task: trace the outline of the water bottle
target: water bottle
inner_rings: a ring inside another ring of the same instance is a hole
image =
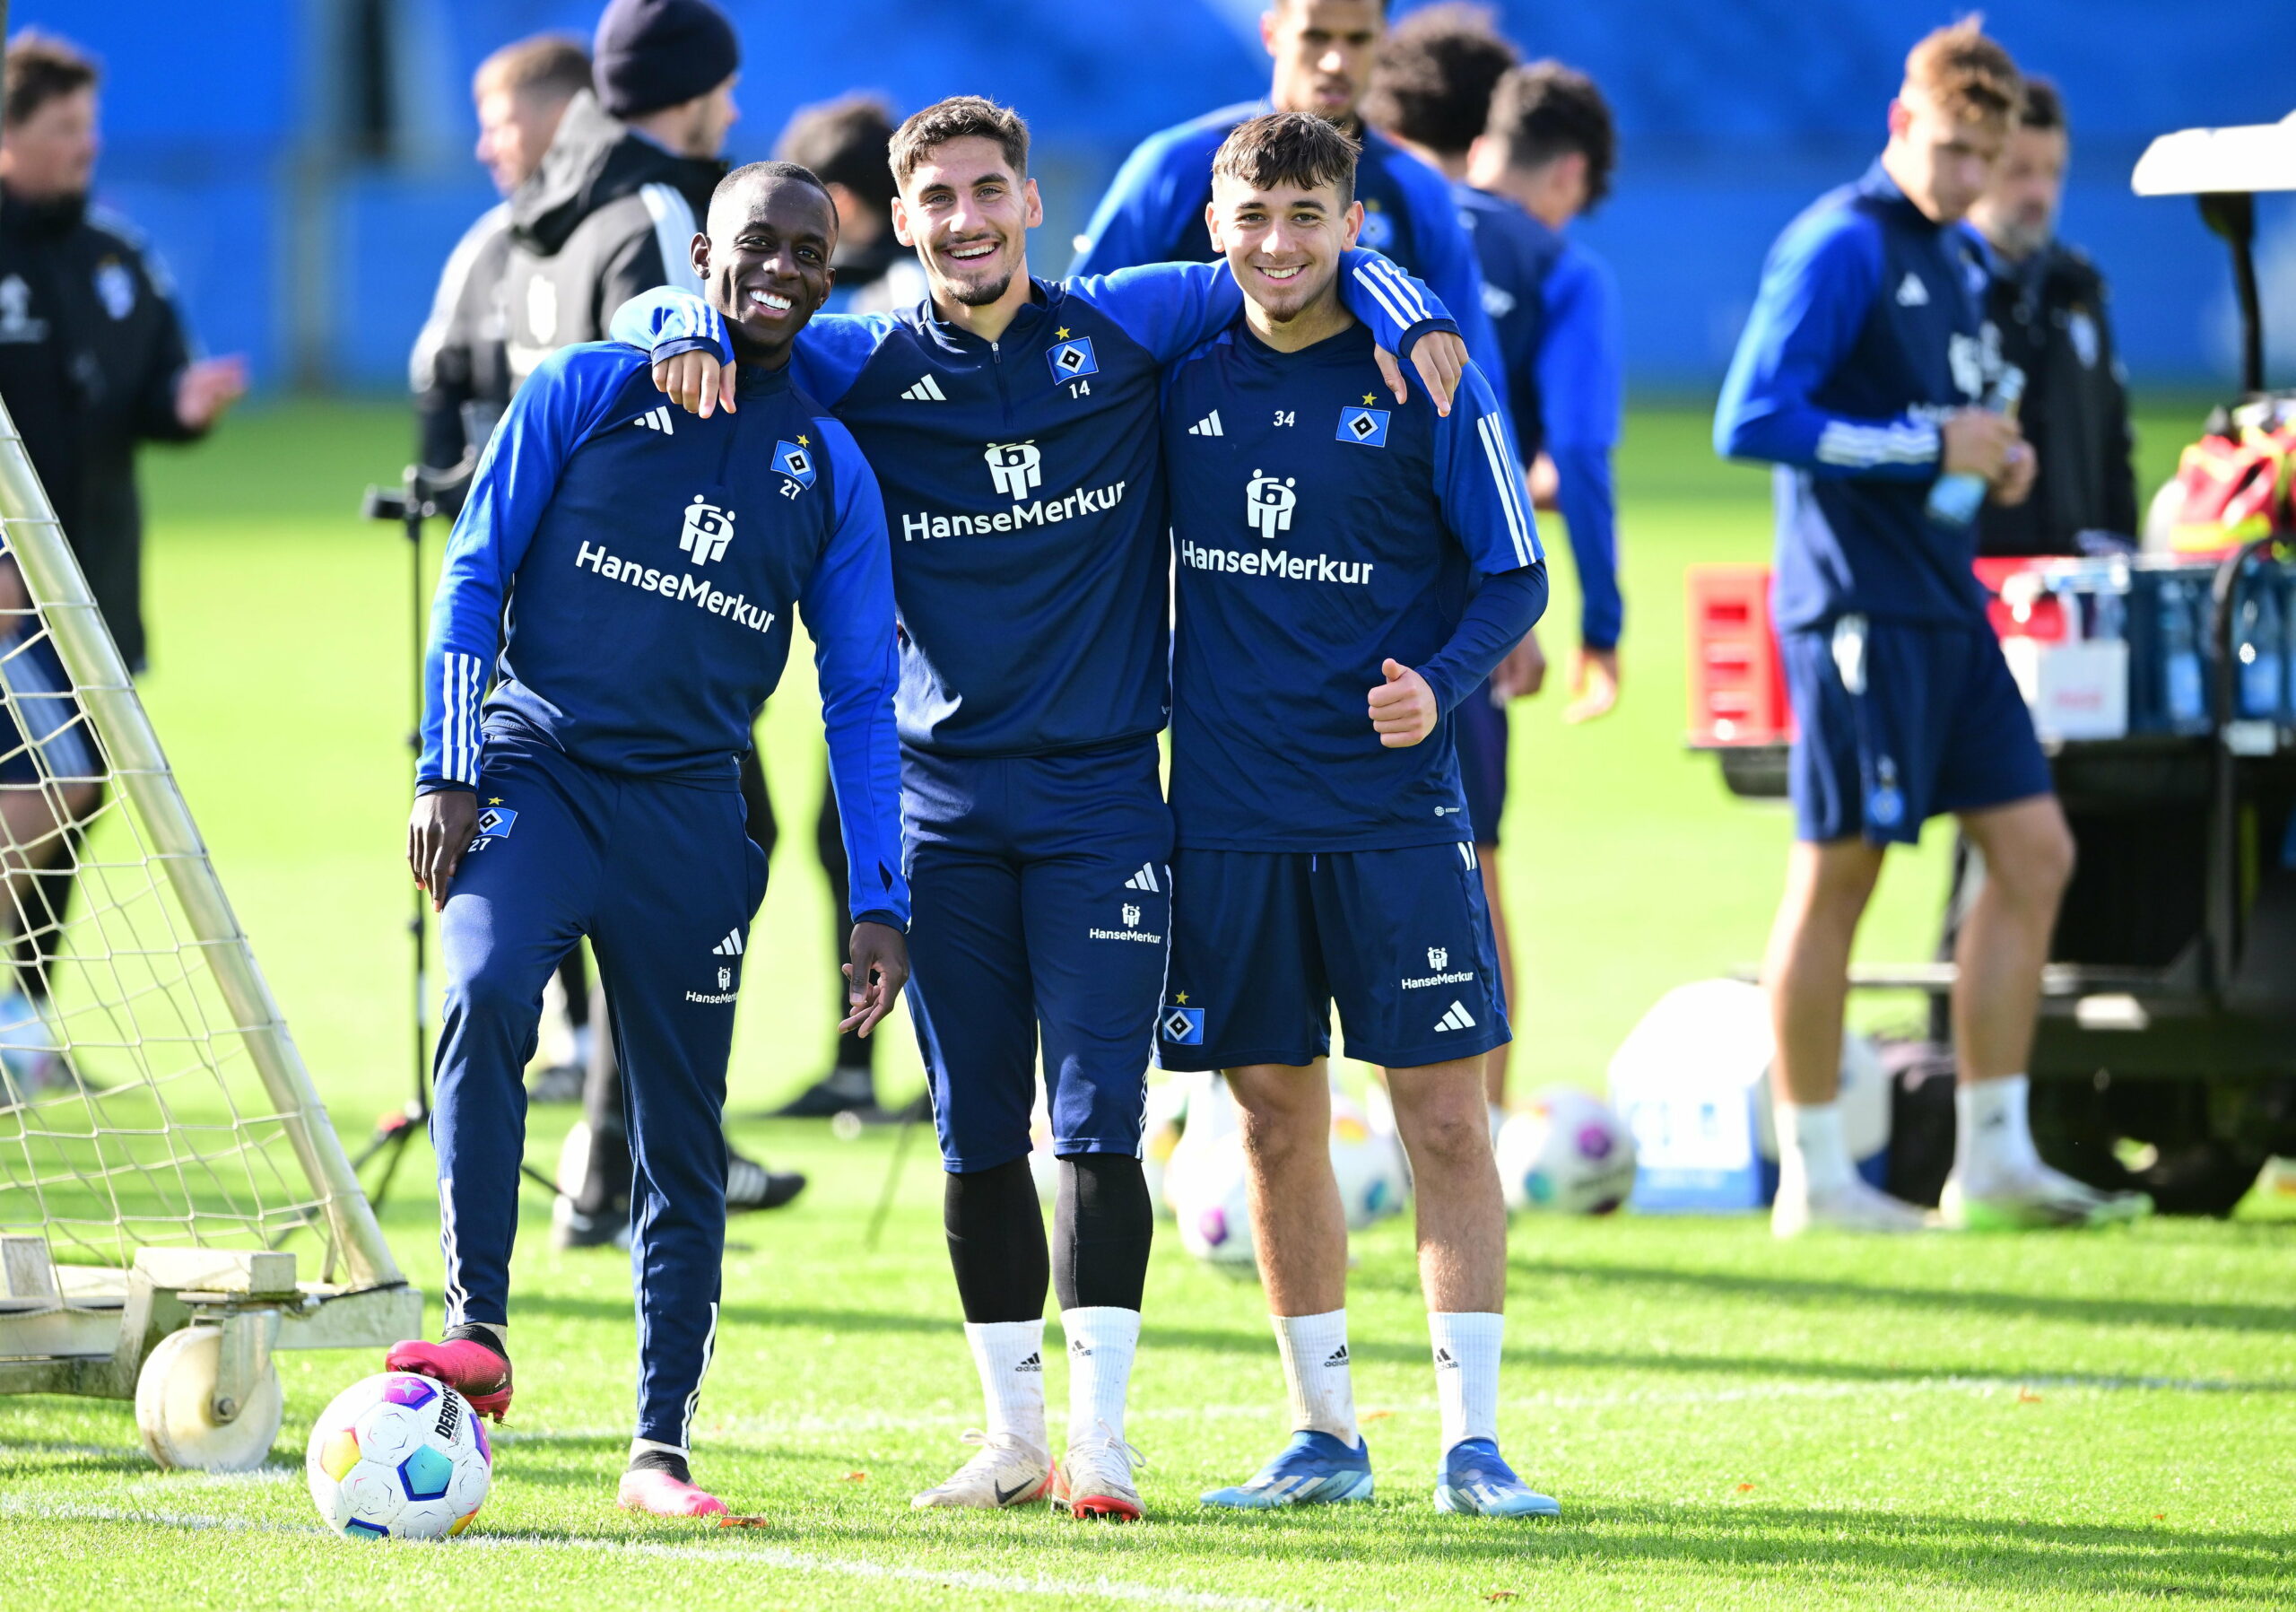
[[[2249,567],[2242,579],[2242,594],[2237,609],[2234,648],[2238,668],[2239,707],[2241,717],[2277,721],[2283,705],[2285,653],[2283,615],[2277,578],[2270,567]]]
[[[2089,636],[2099,641],[2118,641],[2126,636],[2126,594],[2130,584],[2126,565],[2114,565],[2100,579],[2092,598],[2093,607]]]
[[[2167,713],[2171,726],[2179,728],[2205,723],[2207,710],[2202,665],[2187,590],[2185,582],[2172,577],[2162,579],[2159,592],[2160,639],[2162,658]]]
[[[1926,503],[1926,513],[1933,521],[1950,528],[1967,527],[1974,519],[1989,489],[1986,478],[1966,471],[1941,475],[1932,486]],[[2004,369],[1979,405],[2014,418],[2026,380],[2022,369],[2013,366]]]

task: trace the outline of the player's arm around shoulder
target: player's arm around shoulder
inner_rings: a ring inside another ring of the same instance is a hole
[[[909,890],[901,870],[898,745],[893,701],[899,677],[889,545],[879,484],[848,430],[833,418],[818,418],[834,500],[831,530],[801,595],[800,608],[813,640],[831,764],[850,876],[852,928],[848,980],[848,1014],[840,1027],[866,1035],[889,1014],[909,975],[905,934],[909,914]]]

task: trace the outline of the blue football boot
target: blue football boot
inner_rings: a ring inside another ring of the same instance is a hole
[[[1206,1492],[1200,1497],[1204,1504],[1231,1509],[1267,1509],[1289,1505],[1371,1501],[1374,1494],[1368,1447],[1360,1441],[1353,1450],[1329,1433],[1304,1429],[1296,1433],[1283,1450],[1244,1485]]]
[[[1432,1496],[1437,1510],[1440,1512],[1514,1517],[1560,1517],[1559,1503],[1527,1487],[1509,1467],[1492,1439],[1475,1438],[1463,1441],[1447,1451]]]

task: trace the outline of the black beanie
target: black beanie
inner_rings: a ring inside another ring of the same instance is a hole
[[[738,70],[741,54],[734,30],[726,17],[707,0],[610,0],[597,23],[594,42],[594,83],[604,109],[619,119],[640,117],[687,101],[711,91]]]

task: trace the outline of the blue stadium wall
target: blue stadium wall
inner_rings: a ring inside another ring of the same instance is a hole
[[[10,21],[63,32],[100,55],[108,73],[100,197],[141,223],[168,258],[205,344],[252,355],[261,383],[395,387],[444,254],[492,194],[471,156],[470,70],[500,42],[547,27],[587,33],[596,5],[521,0],[239,0],[204,7],[170,0],[14,0]],[[1530,53],[1559,56],[1596,74],[1614,102],[1623,136],[1616,196],[1582,231],[1614,265],[1624,292],[1631,379],[1644,394],[1709,390],[1720,376],[1770,238],[1813,195],[1860,171],[1881,141],[1883,111],[1909,41],[1963,7],[1903,0],[1613,0],[1604,5],[1512,0],[1495,8]],[[984,92],[1021,107],[1033,121],[1048,215],[1034,248],[1039,273],[1060,273],[1071,238],[1130,144],[1152,129],[1266,87],[1253,0],[1005,0],[987,8],[870,0],[813,7],[731,0],[748,57],[731,156],[762,156],[792,109],[856,87],[881,91],[903,110],[953,91]],[[2126,174],[2149,136],[2177,126],[2274,121],[2296,104],[2296,4],[2246,8],[2235,24],[2169,0],[1995,0],[1989,23],[2025,65],[2059,80],[2075,126],[2075,159],[2064,231],[2088,247],[2111,276],[2125,354],[2141,382],[2220,387],[2232,375],[2235,329],[2225,255],[2185,201],[2132,197]],[[360,12],[380,19],[393,62],[388,152],[362,155],[345,128],[346,29]],[[2280,198],[2259,210],[2274,379],[2296,384],[2296,204]]]

